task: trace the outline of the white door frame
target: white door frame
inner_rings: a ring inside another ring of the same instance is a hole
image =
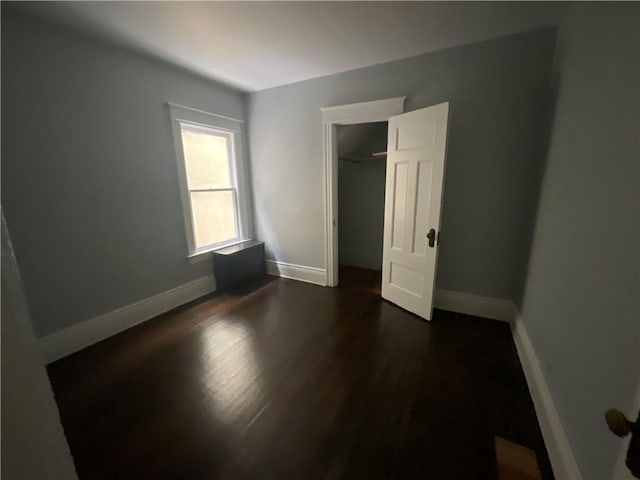
[[[389,117],[404,113],[404,102],[407,97],[397,97],[388,99],[329,107],[321,108],[323,123],[323,146],[324,186],[325,260],[327,285],[334,287],[338,285],[338,187],[338,159],[337,126],[355,124],[388,121]]]

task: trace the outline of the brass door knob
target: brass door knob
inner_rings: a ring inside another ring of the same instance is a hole
[[[435,244],[436,234],[436,233],[435,229],[431,228],[427,234],[427,237],[429,241],[428,243],[429,247],[433,248]]]
[[[631,433],[631,438],[627,452],[625,462],[626,466],[634,477],[640,478],[640,412],[638,415],[638,420],[634,422],[629,421],[623,413],[616,409],[610,409],[605,414],[605,420],[610,430],[619,437],[623,437]]]
[[[631,428],[630,422],[622,412],[616,409],[609,409],[605,414],[605,420],[611,432],[620,437],[624,437],[630,432]]]

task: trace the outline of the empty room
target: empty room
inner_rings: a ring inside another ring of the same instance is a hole
[[[8,479],[522,479],[620,480],[640,478],[640,3],[631,2],[1,2],[2,411],[1,476]]]

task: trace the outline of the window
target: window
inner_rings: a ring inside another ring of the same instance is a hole
[[[180,179],[187,240],[189,248],[189,256],[194,256],[224,246],[238,242],[245,238],[241,212],[242,195],[239,191],[240,166],[240,121],[234,120],[181,107],[170,105],[179,176]]]

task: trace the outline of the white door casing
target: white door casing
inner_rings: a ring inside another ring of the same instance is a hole
[[[389,118],[387,169],[386,177],[383,250],[382,297],[428,320],[432,317],[434,284],[437,263],[438,239],[445,167],[449,102],[433,106]],[[432,229],[431,241],[427,237]]]
[[[404,103],[406,96],[387,99],[321,108],[323,123],[323,146],[324,168],[325,204],[324,218],[325,228],[325,261],[328,286],[337,286],[338,282],[338,192],[338,159],[337,126],[386,121],[392,116],[400,114],[404,111]]]

